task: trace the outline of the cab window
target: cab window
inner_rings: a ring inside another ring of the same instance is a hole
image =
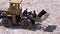
[[[11,7],[13,10],[18,10],[19,9],[19,5],[17,4],[12,4]]]

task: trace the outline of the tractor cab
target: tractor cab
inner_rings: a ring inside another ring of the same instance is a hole
[[[10,14],[14,14],[18,16],[21,16],[22,14],[22,10],[20,6],[20,2],[15,1],[17,2],[11,0],[10,5],[8,9],[8,10]]]

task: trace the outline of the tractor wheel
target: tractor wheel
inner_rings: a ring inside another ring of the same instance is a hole
[[[3,18],[2,21],[2,25],[6,27],[11,27],[12,23],[11,20],[10,20],[7,18]]]
[[[29,29],[33,26],[32,25],[31,21],[26,20],[22,20],[21,23],[21,27],[25,29]]]

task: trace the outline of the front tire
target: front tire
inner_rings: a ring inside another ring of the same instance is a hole
[[[30,29],[32,26],[32,22],[25,19],[21,21],[21,27],[25,29]]]

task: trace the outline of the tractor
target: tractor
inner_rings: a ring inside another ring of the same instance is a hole
[[[6,27],[11,27],[12,25],[16,25],[20,24],[22,26],[20,27],[27,28],[28,29],[32,27],[33,24],[35,24],[35,21],[41,21],[41,19],[37,18],[36,19],[33,17],[28,16],[27,18],[27,16],[23,16],[21,6],[20,8],[20,3],[22,3],[17,1],[17,0],[11,0],[10,5],[8,9],[8,11],[6,11],[0,10],[0,18],[2,18],[2,25]]]

